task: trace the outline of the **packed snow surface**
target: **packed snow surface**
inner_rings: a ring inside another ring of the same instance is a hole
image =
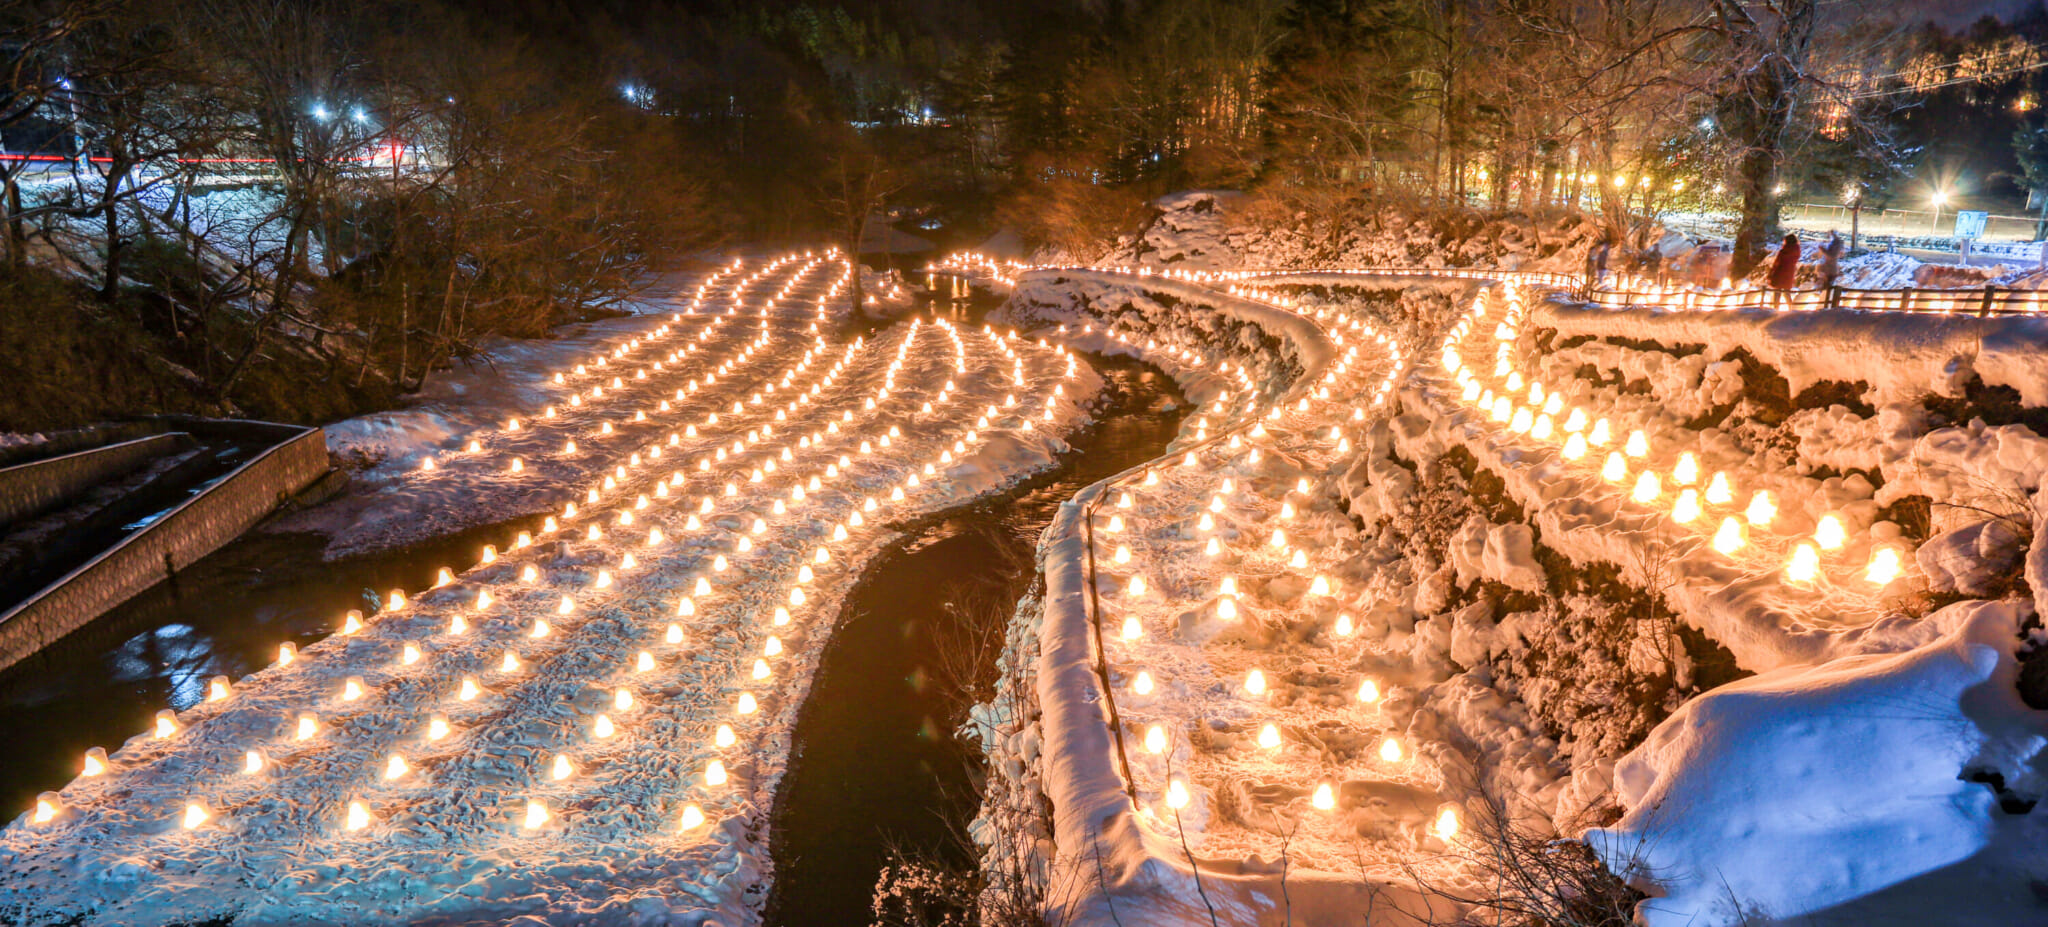
[[[1585,306],[1553,295],[1551,274],[1226,271],[1047,267],[961,256],[952,270],[1014,289],[1007,318],[1082,348],[1130,353],[1166,367],[1203,405],[1168,456],[1088,490],[1062,511],[1040,546],[1046,594],[1019,607],[1010,643],[1037,658],[1024,672],[1033,703],[982,705],[976,727],[1020,808],[983,810],[983,841],[1043,792],[1054,812],[1046,850],[1030,849],[1059,915],[1090,923],[1318,922],[1318,916],[1442,920],[1495,885],[1482,841],[1495,795],[1515,825],[1555,826],[1571,837],[1603,806],[1628,815],[1593,841],[1612,867],[1651,895],[1640,914],[1651,923],[1737,923],[1741,915],[1871,919],[1896,908],[1913,923],[1976,922],[1956,901],[1982,894],[1997,923],[2044,919],[2036,887],[2048,871],[2028,809],[2040,798],[2048,721],[2017,698],[2017,658],[2036,603],[2022,597],[1926,609],[1930,594],[1993,595],[2002,576],[2048,582],[2048,441],[2026,426],[1962,419],[1999,389],[2036,410],[2048,402],[2043,319],[1859,310],[1703,310],[1674,305]],[[1601,642],[1558,639],[1615,607],[1559,582],[1652,595],[1747,678],[1632,723],[1613,687],[1650,667],[1687,687],[1706,652],[1634,649],[1595,660]],[[1481,513],[1447,526],[1416,525],[1417,503],[1456,465],[1495,481]],[[1569,678],[1531,671],[1534,649],[1589,648]],[[1603,708],[1561,728],[1555,704],[1577,699]],[[1539,604],[1501,615],[1503,594]],[[1418,554],[1415,537],[1445,537]]]
[[[840,334],[844,261],[796,254],[760,266],[726,266],[655,315],[592,326],[567,345],[526,348],[552,366],[464,411],[453,395],[438,415],[451,437],[422,451],[423,412],[399,413],[371,503],[356,510],[364,538],[427,533],[438,507],[549,511],[545,525],[486,549],[475,566],[408,595],[393,591],[377,614],[336,616],[337,633],[241,680],[214,679],[199,705],[161,712],[150,731],[81,759],[81,776],[0,832],[0,921],[151,925],[228,917],[239,923],[502,923],[531,916],[553,925],[755,923],[770,875],[764,829],[790,747],[790,729],[842,598],[866,562],[897,536],[888,525],[957,504],[1051,465],[1100,382],[1063,349],[919,318],[861,337]],[[374,441],[361,422],[343,441]]]

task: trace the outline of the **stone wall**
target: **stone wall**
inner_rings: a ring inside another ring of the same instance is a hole
[[[189,436],[181,433],[159,434],[0,469],[0,527],[59,508],[69,499],[86,489],[136,470],[154,458],[171,453],[189,441]]]
[[[324,432],[318,428],[301,430],[284,426],[266,426],[292,435],[147,527],[131,535],[0,618],[0,670],[7,667],[166,578],[173,571],[183,569],[246,531],[294,494],[319,479],[329,468]]]

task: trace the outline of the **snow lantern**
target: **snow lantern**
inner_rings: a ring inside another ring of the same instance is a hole
[[[1787,578],[1795,582],[1809,582],[1817,576],[1820,564],[1817,550],[1812,544],[1801,543],[1795,547],[1786,569]]]

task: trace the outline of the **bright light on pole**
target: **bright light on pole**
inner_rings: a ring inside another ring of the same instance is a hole
[[[1933,193],[1931,201],[1934,207],[1933,216],[1930,227],[1930,234],[1938,234],[1939,218],[1941,210],[1948,200],[1948,194],[1944,191],[1938,189]]]

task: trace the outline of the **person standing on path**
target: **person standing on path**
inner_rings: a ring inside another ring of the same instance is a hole
[[[1840,260],[1846,249],[1846,244],[1837,232],[1831,231],[1829,241],[1822,250],[1818,274],[1818,286],[1823,292],[1833,287],[1840,271]]]
[[[1801,246],[1795,234],[1787,233],[1767,275],[1767,285],[1773,292],[1772,301],[1774,305],[1782,304],[1795,282],[1801,253]]]
[[[1606,267],[1613,236],[1602,237],[1601,242],[1590,248],[1587,254],[1586,280],[1586,299],[1591,300],[1606,272]]]

